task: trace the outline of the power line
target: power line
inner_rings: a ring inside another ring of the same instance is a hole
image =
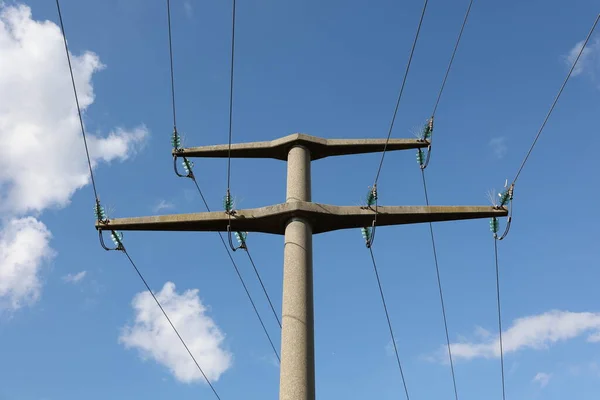
[[[539,138],[557,103],[565,87],[571,76],[574,69],[588,42],[594,31],[597,24],[600,19],[600,14],[598,14],[593,25],[588,34],[582,46],[567,75],[546,116],[539,130],[517,173],[513,181],[513,185],[515,184],[521,173],[529,157]]]
[[[498,320],[499,332],[500,358],[501,360],[501,370],[502,390],[502,394],[503,400],[505,400],[505,381],[504,362],[503,351],[502,328],[501,308],[500,295],[499,273],[498,250],[498,240],[495,236],[494,240],[495,260],[496,279],[497,299]]]
[[[220,397],[213,386],[194,356],[188,347],[186,343],[172,322],[168,315],[155,295],[150,288],[147,282],[134,262],[127,251],[123,248],[123,252],[140,278],[158,306],[183,345],[197,367],[215,395],[219,400],[220,400]]]
[[[235,34],[236,12],[236,0],[233,0],[232,5],[232,26],[231,49],[230,83],[229,110],[229,123],[228,146],[228,155],[227,178],[227,192],[229,195],[230,189],[231,167],[231,156],[232,134],[233,108],[233,101],[234,79],[234,66],[235,44]]]
[[[280,357],[277,351],[262,319],[258,311],[250,293],[247,287],[236,263],[231,253],[221,232],[217,232],[234,268],[237,275],[245,291],[250,302],[268,340],[278,360],[280,361]],[[195,178],[192,179],[202,200],[204,204],[206,209],[210,212],[210,208]],[[257,276],[259,272],[255,269]],[[262,285],[262,279],[261,282]],[[266,295],[266,289],[265,292]]]
[[[257,268],[251,256],[248,248],[246,246],[246,252],[253,268],[262,288],[265,295],[267,299],[274,316],[280,328],[282,327],[281,322],[277,314],[266,289],[261,278]]]
[[[436,246],[434,237],[433,224],[429,222],[430,233],[434,258],[441,306],[443,317],[448,352],[454,389],[455,399],[458,400],[458,396],[454,366],[450,343],[448,326],[446,313],[444,300],[439,267]],[[424,192],[427,206],[430,206],[429,200],[424,169],[421,169]]]
[[[93,174],[93,170],[91,166],[91,161],[88,149],[85,131],[82,119],[81,111],[79,103],[70,56],[68,48],[59,0],[56,0],[56,4],[65,48],[66,55],[68,62],[69,70],[73,87],[75,99],[81,127],[82,134],[86,150],[86,155],[89,167],[90,175],[94,190],[96,204],[98,204],[98,197]],[[150,293],[158,306],[185,348],[203,377],[212,390],[216,397],[220,400],[220,397],[212,384],[189,349],[186,343],[179,333],[166,312],[150,288],[147,282],[124,247],[120,248],[128,259],[147,289]]]
[[[82,118],[81,110],[79,102],[75,83],[74,78],[70,56],[68,48],[62,15],[60,7],[59,0],[56,0],[56,4],[62,33],[63,37],[64,45],[68,63],[73,90],[80,124],[83,139],[85,148],[91,181],[96,202],[98,202],[98,195],[92,167],[91,160],[88,147],[86,135]]]
[[[174,144],[176,152],[179,148],[178,137],[176,129],[175,99],[174,80],[173,59],[171,25],[170,0],[167,0],[168,27],[169,35],[169,51],[171,70],[171,89],[173,113],[174,133]],[[269,334],[268,333],[260,315],[235,262],[227,247],[226,243],[221,233],[218,233],[227,251],[231,261],[238,276],[255,312],[264,331],[278,359],[279,359],[278,353]],[[192,164],[183,156],[188,175],[180,175],[175,167],[176,174],[181,177],[188,177],[192,179],[203,202],[208,211],[210,211],[208,204],[191,169]],[[251,259],[250,254],[248,254],[254,269],[257,276],[279,324],[281,326],[262,280],[253,260]]]
[[[435,105],[432,113],[432,117],[435,116],[444,88],[456,54],[459,45],[462,37],[463,32],[470,14],[470,11],[474,0],[470,0],[469,5],[465,14],[461,28],[449,63],[437,97]]]
[[[392,326],[387,307],[381,283],[378,272],[374,255],[373,251],[370,246],[369,249],[373,266],[377,281],[380,294],[385,313],[388,326],[394,349],[395,354],[401,377],[403,385],[407,400],[409,400],[409,395],[399,355],[394,335]]]
[[[428,0],[425,0],[418,26],[412,46],[407,64],[401,86],[390,125],[385,145],[383,150],[382,155],[377,172],[374,185],[376,186],[381,172],[388,143],[392,133],[400,102],[405,86],[407,78],[410,68],[413,56],[419,35],[424,17],[428,2]]]
[[[170,0],[167,0],[168,27],[169,52],[170,60],[170,69],[171,87],[172,109],[174,129],[176,133],[176,116],[175,97],[174,74],[173,59],[172,40],[171,17],[171,13]]]
[[[455,371],[450,342],[448,325],[442,286],[441,281],[440,272],[434,233],[433,225],[430,221],[429,227],[433,253],[438,287],[444,325],[447,347],[451,370],[455,399],[458,400],[458,395]],[[472,8],[473,0],[470,0],[449,62],[441,85],[438,94],[431,116],[430,124],[432,123],[440,101],[454,60],[467,22]],[[425,169],[429,162],[431,148],[429,148],[426,161],[424,163],[419,150],[419,158],[423,187],[427,206],[430,206],[425,174]],[[431,135],[433,134],[433,130],[431,130]]]

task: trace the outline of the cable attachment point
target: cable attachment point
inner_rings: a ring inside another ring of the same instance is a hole
[[[240,245],[236,246],[233,244],[231,226],[232,225],[228,224],[227,229],[229,243],[230,247],[234,252],[238,250],[239,249],[247,250],[246,240],[247,238],[247,232],[243,232],[237,231],[235,233],[236,238]]]
[[[377,206],[378,193],[377,192],[377,185],[375,184],[371,187],[369,187],[369,190],[366,197],[366,206],[361,206],[362,209],[369,209],[373,210],[373,206]]]
[[[223,199],[223,207],[228,215],[235,215],[234,205],[234,201],[230,193],[229,189],[228,189]]]
[[[505,188],[502,192],[498,193],[499,202],[492,198],[492,201],[494,209],[504,209],[507,205],[509,209],[509,214],[507,218],[507,223],[504,231],[502,235],[498,236],[499,223],[496,217],[493,217],[490,222],[490,229],[494,235],[494,238],[498,240],[503,240],[507,235],[510,229],[512,221],[513,208],[512,204],[514,191],[514,181],[509,187],[506,180],[505,184]]]
[[[371,248],[372,245],[374,240],[375,234],[375,220],[374,220],[371,227],[365,227],[361,228],[361,233],[365,242],[367,248]]]
[[[180,153],[182,149],[181,146],[181,138],[178,134],[176,127],[174,127],[174,129],[171,140],[171,143],[173,147],[175,153]]]
[[[425,142],[429,141],[431,139],[433,131],[433,127],[434,117],[432,116],[426,123],[422,129],[419,135],[419,140]]]
[[[194,162],[188,160],[187,157],[183,157],[182,161],[182,165],[185,171],[185,174],[180,173],[178,170],[177,165],[177,161],[178,157],[177,154],[173,154],[173,162],[174,170],[177,176],[180,177],[186,178],[195,179],[195,177],[193,171]]]
[[[103,229],[98,229],[100,243],[103,248],[108,251],[113,250],[124,251],[124,246],[122,241],[123,237],[123,233],[111,230],[111,238],[115,245],[115,248],[110,248],[105,244],[103,234]],[[100,203],[98,198],[96,199],[94,209],[94,213],[97,220],[100,224],[105,225],[109,225],[110,221],[104,208]]]

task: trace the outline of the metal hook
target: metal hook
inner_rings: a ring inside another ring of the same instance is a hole
[[[109,251],[124,251],[125,249],[121,241],[115,248],[110,248],[106,246],[102,232],[104,231],[101,229],[98,230],[99,236],[99,240],[101,245],[104,250]],[[111,230],[111,234],[116,234],[115,232]]]
[[[427,154],[425,162],[421,165],[420,164],[420,168],[423,170],[426,169],[429,163],[431,154],[431,150],[432,148],[430,143],[427,148]]]
[[[234,252],[238,250],[238,249],[242,249],[246,250],[247,248],[244,241],[243,243],[238,246],[235,246],[233,243],[232,237],[231,226],[229,223],[227,227],[228,239],[230,247]]]
[[[189,178],[193,179],[195,178],[192,170],[190,169],[188,173],[184,175],[184,174],[179,173],[177,166],[177,162],[178,156],[177,154],[173,154],[173,166],[175,174],[179,177],[185,178]],[[184,156],[183,158],[185,162],[187,162],[187,158]],[[182,149],[178,149],[179,152]]]

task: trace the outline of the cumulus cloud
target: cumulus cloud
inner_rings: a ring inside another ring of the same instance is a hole
[[[64,276],[63,275],[63,280],[68,283],[77,283],[81,281],[86,275],[87,271],[82,271],[75,274],[70,273]]]
[[[210,381],[217,381],[220,377],[232,365],[232,354],[223,348],[224,335],[213,321],[206,313],[206,308],[198,297],[198,289],[188,290],[180,294],[176,292],[173,282],[167,282],[156,296]],[[185,383],[204,382],[203,377],[148,291],[144,291],[136,295],[132,301],[135,317],[133,325],[128,325],[124,327],[119,340],[126,348],[136,348],[144,359],[150,358],[168,368],[177,380]]]
[[[506,143],[506,138],[504,137],[499,137],[495,138],[492,138],[489,143],[489,145],[491,148],[496,158],[501,159],[505,157],[507,153],[508,149],[508,147]]]
[[[544,372],[540,372],[535,375],[535,376],[532,381],[539,384],[541,388],[543,388],[547,386],[551,378],[551,374],[543,373]]]
[[[49,248],[50,233],[44,224],[31,217],[10,220],[0,232],[0,309],[16,310],[25,305],[31,304],[39,298],[42,285],[39,276],[40,262],[54,257],[54,252]]]
[[[503,332],[503,346],[504,354],[512,353],[525,349],[545,349],[556,343],[572,339],[582,335],[587,335],[588,342],[595,342],[600,341],[600,313],[559,311],[555,310],[538,315],[529,316],[517,319],[513,322],[510,328]],[[499,336],[495,335],[490,337],[482,335],[479,329],[478,340],[452,343],[451,348],[454,359],[495,358],[500,356]],[[443,361],[447,358],[443,347],[439,350],[437,360]]]
[[[600,38],[596,37],[597,38],[591,38],[586,47],[583,51],[573,71],[572,76],[576,76],[586,72],[590,73],[594,76],[600,69]],[[564,58],[565,62],[569,68],[572,66],[582,48],[584,42],[583,40],[575,44],[575,45]]]
[[[32,302],[39,297],[41,265],[51,252],[49,245],[50,234],[42,222],[35,219],[47,208],[67,206],[73,193],[90,182],[61,31],[54,22],[33,20],[30,7],[23,5],[8,5],[0,1],[0,94],[0,157],[0,229],[4,242],[13,244],[3,247],[0,259],[0,276],[9,276],[17,268],[21,280],[12,278],[7,284],[3,279],[0,300],[13,306]],[[105,135],[89,133],[89,147],[93,167],[102,162],[127,159],[143,142],[148,133],[144,125],[131,129],[117,128]],[[96,54],[86,51],[79,55],[72,54],[72,64],[81,108],[84,113],[95,100],[91,76],[105,67]],[[14,240],[10,236],[16,226],[22,228],[27,240]],[[12,260],[18,260],[27,253],[26,267],[17,267]],[[37,250],[29,252],[30,247]],[[27,245],[24,249],[19,244]]]

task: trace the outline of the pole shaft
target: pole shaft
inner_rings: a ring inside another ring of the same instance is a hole
[[[314,339],[313,277],[312,264],[312,229],[308,221],[298,218],[292,218],[287,224],[285,231],[284,262],[282,334],[280,381],[280,400],[315,400]],[[287,202],[304,201],[311,201],[310,165],[311,161],[310,152],[305,147],[295,146],[288,153]]]

